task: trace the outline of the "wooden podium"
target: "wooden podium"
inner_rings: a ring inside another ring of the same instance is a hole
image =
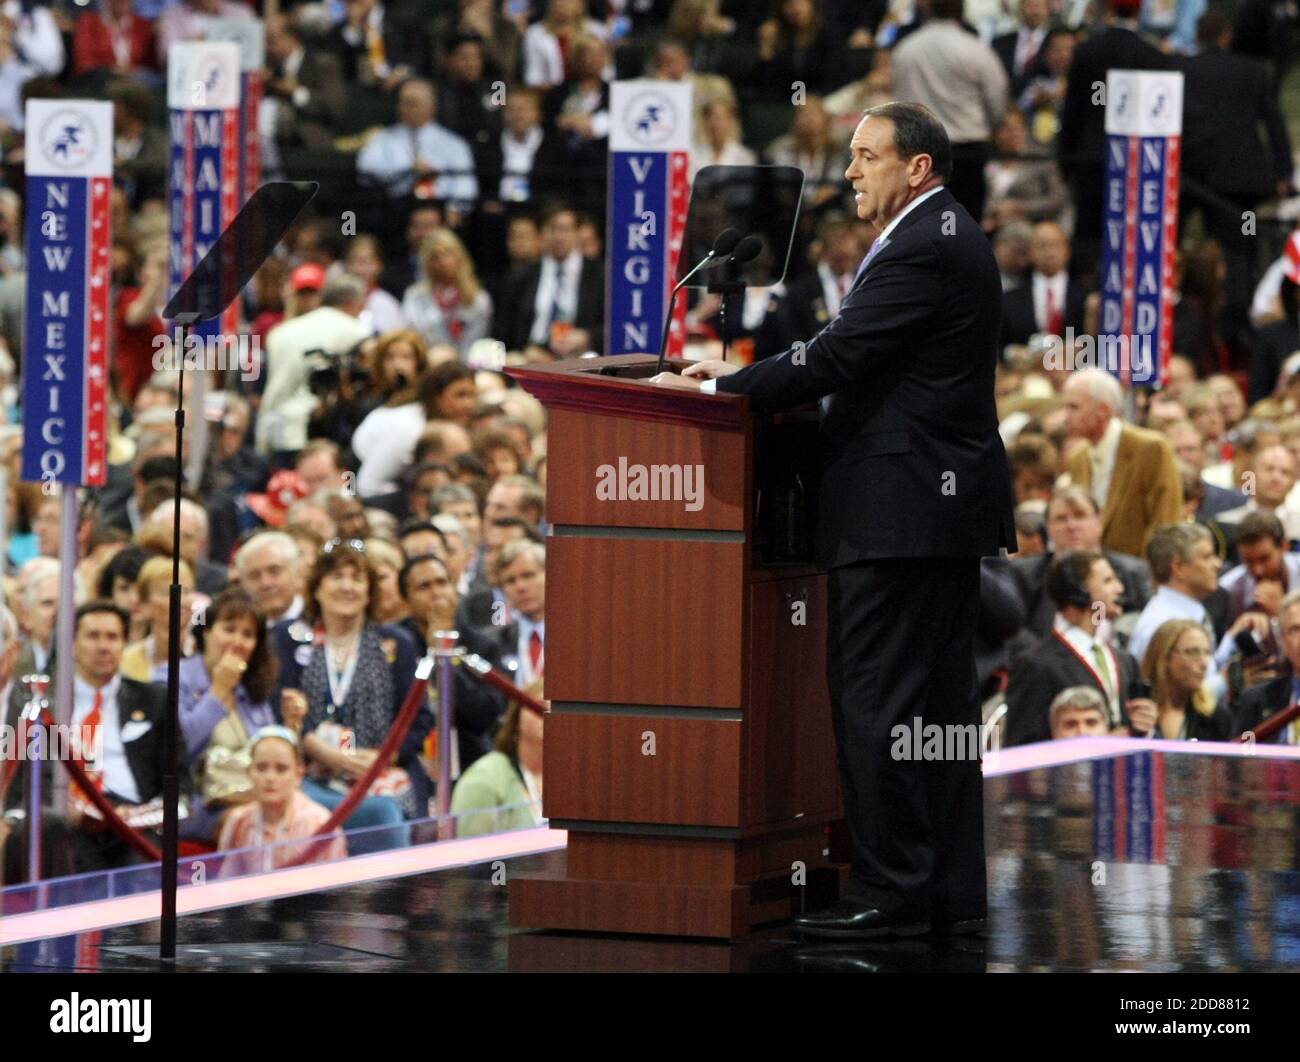
[[[812,496],[799,485],[815,483],[816,413],[755,417],[746,397],[696,394],[647,385],[656,358],[625,355],[511,369],[510,374],[548,410],[548,558],[545,696],[552,701],[544,735],[544,811],[553,827],[568,830],[566,872],[511,879],[509,924],[519,927],[732,938],[838,895],[841,872],[827,860],[827,825],[841,816],[836,754],[825,677],[825,579],[810,562]]]

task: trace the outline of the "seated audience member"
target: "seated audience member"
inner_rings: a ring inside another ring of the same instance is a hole
[[[432,522],[413,519],[402,524],[398,531],[398,544],[407,558],[431,555],[445,559],[446,543],[443,534]]]
[[[1079,487],[1066,487],[1055,492],[1048,504],[1046,525],[1051,548],[1043,554],[1011,557],[1011,567],[1019,582],[1028,613],[1027,629],[1045,635],[1050,629],[1056,608],[1045,591],[1046,575],[1055,557],[1067,550],[1101,551],[1102,531],[1101,514],[1095,501],[1087,491]],[[1119,603],[1121,613],[1141,611],[1151,596],[1150,578],[1147,567],[1139,558],[1104,549],[1104,557],[1123,585],[1123,592]]]
[[[1137,661],[1129,654],[1105,644],[1097,635],[1101,612],[1107,620],[1117,618],[1122,585],[1100,552],[1079,550],[1066,552],[1053,561],[1046,579],[1046,593],[1057,609],[1051,632],[1012,662],[1007,691],[1007,745],[1015,745],[1048,740],[1051,734],[1048,710],[1053,699],[1061,690],[1071,686],[1090,685],[1106,696],[1108,727],[1113,734],[1147,733],[1155,724],[1155,704],[1148,699],[1137,697],[1141,680]]]
[[[1046,527],[1041,503],[1032,503],[1018,505],[1014,513],[1017,541],[1016,559],[1022,560],[1032,556],[1041,556],[1047,552]]]
[[[499,654],[505,666],[513,675],[512,681],[521,688],[542,675],[544,667],[545,629],[545,581],[546,549],[542,544],[526,540],[507,543],[501,549],[495,570],[509,610],[509,622],[493,631]]]
[[[1190,619],[1214,635],[1214,625],[1204,603],[1218,588],[1218,576],[1221,562],[1215,550],[1213,538],[1209,531],[1197,523],[1169,524],[1157,530],[1148,545],[1147,557],[1158,588],[1147,603],[1130,635],[1126,649],[1137,659],[1141,660],[1152,637],[1163,624],[1172,619]]]
[[[1254,494],[1241,506],[1219,512],[1216,517],[1218,523],[1225,526],[1241,524],[1249,515],[1257,512],[1270,513],[1281,522],[1288,542],[1300,541],[1300,511],[1294,511],[1288,504],[1288,496],[1297,483],[1297,460],[1286,446],[1278,444],[1261,447],[1253,454],[1251,466]]]
[[[101,769],[90,779],[122,816],[129,818],[131,811],[161,798],[164,760],[162,737],[166,704],[164,689],[122,676],[120,668],[129,620],[122,610],[108,602],[98,601],[82,605],[76,612],[73,649],[75,669],[71,725],[90,730],[99,744]],[[108,828],[85,794],[74,786],[69,789],[70,820],[77,830],[77,872],[105,870],[145,861],[143,857]],[[148,826],[141,830],[157,844],[157,830]]]
[[[133,12],[133,0],[102,0],[98,10],[86,10],[78,16],[73,34],[73,55],[72,72],[76,77],[97,72],[127,75],[157,70],[154,30],[149,20]]]
[[[310,862],[326,862],[347,858],[347,847],[341,832],[323,840],[319,847],[285,842],[310,839],[328,820],[330,811],[304,794],[300,787],[305,774],[299,736],[292,728],[278,725],[267,725],[257,730],[251,739],[249,776],[252,783],[251,799],[229,812],[222,825],[218,847],[222,851],[261,847],[261,851],[222,864],[222,874],[268,871],[288,865],[310,852]]]
[[[138,682],[150,682],[157,667],[166,667],[169,657],[170,631],[170,589],[172,582],[173,560],[169,557],[158,556],[150,559],[141,567],[136,583],[137,592],[141,607],[149,617],[149,635],[127,646],[122,656],[121,670],[124,676]],[[181,609],[182,657],[189,657],[191,650],[191,639],[188,632],[193,607],[194,577],[189,564],[182,560],[179,565],[180,583],[182,590]]]
[[[1069,242],[1060,226],[1055,221],[1042,221],[1034,227],[1030,253],[1032,267],[1027,283],[1003,295],[1003,319],[1001,343],[1025,344],[1033,334],[1065,335],[1068,327],[1078,333],[1082,331],[1086,291],[1068,276]]]
[[[1179,461],[1191,467],[1199,480],[1203,495],[1194,515],[1203,519],[1217,516],[1246,504],[1247,499],[1240,491],[1224,488],[1208,482],[1200,476],[1209,461],[1202,433],[1190,420],[1182,419],[1165,428],[1165,435],[1169,440]]]
[[[309,707],[303,724],[304,748],[310,764],[304,792],[331,810],[341,804],[352,784],[368,770],[393,725],[415,671],[416,652],[408,634],[400,628],[375,624],[372,613],[378,598],[376,574],[363,550],[341,540],[330,540],[319,554],[306,585],[304,618],[276,625],[271,638],[279,661],[281,689],[301,689]],[[380,776],[344,826],[348,829],[379,826],[398,827],[404,817],[424,817],[432,787],[417,754],[433,722],[426,708],[420,712],[397,753],[396,763]],[[394,829],[355,841],[352,851],[371,851],[404,843],[405,831]]]
[[[462,774],[453,792],[451,811],[456,818],[458,836],[470,836],[525,828],[542,823],[543,767],[542,752],[544,717],[512,699],[492,751],[482,757]],[[531,696],[540,697],[542,683],[537,679],[525,689]]]
[[[462,360],[474,343],[492,335],[493,307],[491,297],[479,281],[474,263],[462,241],[449,229],[437,229],[428,237],[420,252],[423,277],[405,291],[402,301],[402,313],[413,329],[431,346],[442,344],[452,346]]]
[[[1108,735],[1106,701],[1095,688],[1088,686],[1075,686],[1064,689],[1053,699],[1049,711],[1052,740],[1062,740],[1081,737],[1099,737]]]
[[[208,559],[210,541],[209,518],[203,506],[186,498],[180,500],[180,550],[183,560],[190,566],[195,588],[200,593],[211,596],[223,589],[228,580],[228,572],[224,563],[214,562]],[[174,525],[175,501],[168,500],[154,508],[148,517],[147,526],[153,528],[164,528],[167,534],[171,535]]]
[[[304,566],[300,548],[290,535],[277,531],[264,531],[249,538],[235,556],[235,567],[241,583],[255,599],[268,627],[301,617],[303,606],[302,594]]]
[[[401,624],[414,639],[421,654],[426,653],[437,631],[458,630],[458,644],[497,667],[500,662],[498,648],[492,639],[470,627],[457,627],[458,596],[447,566],[437,555],[414,556],[401,571],[400,586],[409,614]],[[489,750],[493,733],[505,707],[502,695],[470,675],[467,668],[461,667],[454,671],[454,719],[461,772]]]
[[[1286,673],[1249,687],[1234,704],[1236,730],[1242,733],[1253,731],[1270,718],[1300,700],[1300,589],[1288,592],[1277,609],[1283,652],[1288,666]],[[1270,743],[1294,745],[1300,744],[1300,719],[1286,725],[1277,733],[1266,739]]]
[[[1049,439],[1041,435],[1022,433],[1007,449],[1007,458],[1011,468],[1017,504],[1033,500],[1049,501],[1052,495],[1059,468],[1059,453]]]
[[[195,797],[190,817],[182,824],[182,836],[207,843],[216,841],[223,816],[233,807],[251,798],[252,790],[244,765],[230,762],[235,755],[246,752],[252,733],[281,719],[272,703],[276,680],[276,660],[270,649],[268,632],[251,596],[243,588],[233,587],[223,591],[207,609],[206,622],[194,626],[197,653],[181,662],[179,681],[180,726],[185,742],[189,773],[195,777]],[[293,728],[300,726],[306,707],[300,691],[286,690],[283,715]],[[168,668],[164,665],[155,669],[152,681],[166,685]],[[210,748],[224,749],[224,755],[209,757]]]
[[[380,539],[370,538],[365,541],[365,550],[377,578],[377,596],[374,608],[374,621],[382,625],[399,624],[408,616],[408,610],[400,589],[399,575],[406,563],[404,551],[395,545]]]
[[[1213,692],[1205,677],[1212,671],[1214,652],[1210,637],[1198,622],[1186,619],[1170,619],[1153,634],[1142,662],[1143,676],[1150,686],[1157,709],[1157,722],[1149,736],[1177,740],[1205,740],[1228,741],[1234,733],[1234,720],[1224,701]]]
[[[1280,602],[1289,591],[1300,588],[1300,554],[1287,551],[1284,527],[1274,514],[1257,512],[1249,515],[1240,524],[1236,540],[1236,550],[1240,563],[1222,576],[1220,584],[1228,595],[1227,620],[1233,623],[1245,612],[1255,611],[1276,617]]]
[[[434,198],[445,203],[448,224],[456,228],[461,218],[472,209],[479,193],[473,152],[465,140],[437,122],[437,102],[433,86],[426,80],[412,77],[398,91],[398,123],[383,129],[370,138],[357,157],[357,172],[372,178],[392,200],[412,195],[418,199]]]

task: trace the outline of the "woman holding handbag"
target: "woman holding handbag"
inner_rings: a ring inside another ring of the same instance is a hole
[[[182,837],[211,844],[216,842],[223,817],[233,807],[252,798],[254,788],[248,771],[251,761],[251,735],[264,726],[281,722],[271,701],[277,678],[277,660],[271,651],[265,622],[246,589],[230,586],[211,603],[194,630],[197,653],[181,661],[179,679],[179,712],[189,768],[196,776],[196,807],[182,824]],[[291,691],[282,704],[283,721],[293,729],[299,728],[306,709],[305,698]],[[166,667],[154,671],[154,682],[166,682]]]

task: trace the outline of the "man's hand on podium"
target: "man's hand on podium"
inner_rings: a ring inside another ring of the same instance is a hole
[[[740,366],[718,359],[709,359],[692,363],[679,374],[665,372],[652,377],[648,382],[657,385],[697,391],[702,380],[715,378],[733,373],[739,370]]]

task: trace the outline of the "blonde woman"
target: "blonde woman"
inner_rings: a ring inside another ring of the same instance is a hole
[[[1193,620],[1173,619],[1161,625],[1153,637],[1142,662],[1143,677],[1150,684],[1158,715],[1155,731],[1148,736],[1177,740],[1230,740],[1235,730],[1233,716],[1222,702],[1217,702],[1206,681],[1208,669],[1213,663],[1213,649],[1209,636],[1200,624]]]
[[[491,298],[479,282],[471,258],[460,240],[450,229],[440,228],[429,235],[422,246],[420,255],[424,278],[406,289],[402,304],[403,314],[428,345],[448,344],[454,347],[462,358],[472,344],[490,334],[493,312]]]
[[[741,129],[735,105],[731,100],[713,100],[702,107],[703,123],[701,134],[691,154],[690,177],[692,181],[702,167],[713,165],[753,165],[758,161],[755,153],[741,143]]]
[[[150,635],[126,647],[121,659],[121,672],[125,677],[142,682],[151,682],[155,668],[167,665],[169,653],[169,631],[170,591],[173,561],[169,556],[155,556],[145,562],[138,575],[136,585],[140,603],[149,618]],[[182,659],[192,654],[192,639],[189,633],[192,600],[195,588],[194,572],[185,560],[179,562],[180,584],[182,588],[181,614],[182,618]]]

